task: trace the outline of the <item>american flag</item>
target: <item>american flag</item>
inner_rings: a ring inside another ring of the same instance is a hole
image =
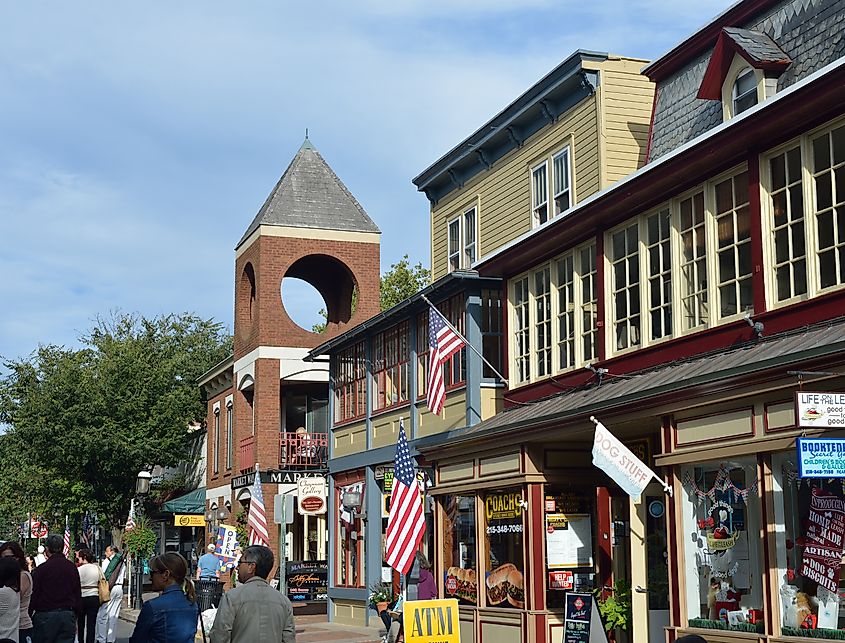
[[[82,526],[82,539],[86,546],[90,548],[91,544],[91,538],[92,532],[91,528],[90,519],[88,513],[86,512],[83,517]]]
[[[63,553],[65,557],[69,557],[70,553],[70,541],[71,537],[69,529],[68,517],[66,514],[66,519],[65,526],[63,542]]]
[[[433,307],[429,307],[429,368],[427,388],[427,404],[431,412],[437,416],[441,413],[445,399],[445,387],[443,375],[443,366],[450,357],[461,349],[466,344],[463,340],[446,322],[442,314]]]
[[[125,531],[128,531],[134,528],[136,525],[134,517],[135,512],[134,505],[134,498],[130,502],[130,509],[127,521],[125,527]]]
[[[411,458],[406,438],[403,421],[400,419],[399,433],[394,466],[394,476],[386,535],[386,560],[390,566],[406,575],[413,565],[415,555],[425,530],[425,520],[423,514],[423,505],[414,464]]]
[[[250,491],[251,495],[250,506],[247,520],[247,524],[249,531],[249,545],[267,545],[269,541],[269,536],[267,528],[267,521],[259,470],[256,465],[254,481]]]

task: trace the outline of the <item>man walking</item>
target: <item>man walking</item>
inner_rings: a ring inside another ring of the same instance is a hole
[[[116,548],[109,545],[106,549],[106,558],[102,564],[104,576],[109,582],[110,592],[110,600],[100,606],[97,617],[96,626],[96,643],[111,643],[116,640],[117,630],[117,622],[123,598],[123,586],[126,566],[124,558]]]
[[[220,573],[220,560],[214,553],[216,545],[210,544],[207,547],[207,552],[200,557],[198,562],[196,578],[199,580],[215,580],[219,579]]]
[[[34,640],[55,643],[74,643],[76,631],[76,611],[81,609],[81,582],[76,566],[63,555],[63,537],[53,534],[46,538],[45,562],[32,571],[33,590],[30,602],[30,610],[33,614]]]
[[[270,586],[266,579],[273,568],[274,558],[272,551],[265,546],[253,545],[244,550],[238,564],[239,585],[223,595],[209,637],[210,643],[253,643],[257,641],[280,641],[284,643],[295,643],[295,631],[292,606],[286,596]]]

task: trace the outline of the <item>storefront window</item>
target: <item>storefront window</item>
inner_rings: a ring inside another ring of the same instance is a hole
[[[444,516],[444,532],[443,549],[445,576],[444,581],[444,594],[446,598],[458,598],[461,604],[478,605],[475,508],[475,496],[446,495],[440,501]]]
[[[524,585],[524,538],[522,492],[519,487],[502,490],[488,491],[483,495],[484,517],[484,544],[486,603],[488,607],[525,608]]]
[[[749,632],[763,632],[762,559],[762,544],[760,536],[761,514],[756,461],[748,458],[734,461],[715,462],[686,468],[681,471],[683,486],[683,540],[686,549],[685,566],[689,626],[694,627]]]
[[[564,609],[566,592],[591,592],[595,587],[594,530],[595,520],[595,493],[584,493],[549,485],[546,489],[544,504],[546,551],[546,600],[548,609]]]
[[[775,508],[775,523],[777,527],[776,550],[781,611],[780,617],[783,634],[789,636],[841,639],[845,638],[845,610],[840,610],[840,599],[843,583],[841,566],[845,536],[845,496],[842,479],[799,478],[795,452],[773,456]]]
[[[337,508],[339,520],[336,550],[337,556],[337,569],[336,586],[349,587],[364,587],[364,526],[360,516],[361,506],[364,500],[364,482],[359,482],[343,486],[336,487]]]

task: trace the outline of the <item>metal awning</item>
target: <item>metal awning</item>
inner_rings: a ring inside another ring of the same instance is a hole
[[[164,503],[163,507],[163,511],[170,512],[176,514],[205,514],[206,487],[200,487],[182,496],[173,499]]]

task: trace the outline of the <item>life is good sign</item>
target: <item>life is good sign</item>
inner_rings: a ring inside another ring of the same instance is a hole
[[[406,643],[460,643],[460,635],[458,605],[458,599],[445,599],[443,600],[413,601],[405,601],[403,607],[403,623],[404,635]]]
[[[605,472],[627,493],[637,500],[652,478],[657,478],[655,473],[623,444],[600,422],[594,420],[596,427],[592,452],[593,464]]]
[[[797,423],[799,427],[813,427],[818,428],[845,427],[845,393],[827,392],[797,391],[795,402]]]

